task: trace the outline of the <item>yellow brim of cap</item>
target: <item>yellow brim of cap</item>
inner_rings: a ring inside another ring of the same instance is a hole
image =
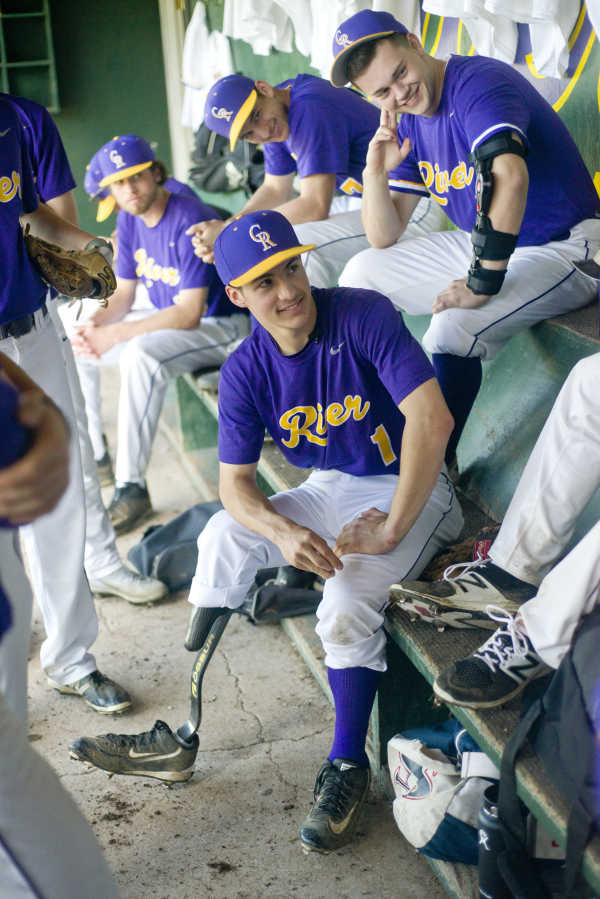
[[[108,185],[124,179],[150,167],[153,164],[154,160],[150,160],[150,161],[130,167],[114,173],[102,179],[99,183],[100,188]]]
[[[389,31],[385,31],[383,32],[369,35],[354,41],[338,53],[334,60],[330,70],[330,82],[336,87],[344,87],[347,82],[339,83],[338,85],[334,79],[337,74],[341,75],[341,68],[337,63],[341,63],[343,56],[350,50],[364,42],[375,40],[392,34],[397,32]],[[334,71],[338,65],[338,69],[334,72]]]
[[[96,220],[98,222],[104,222],[111,214],[115,206],[115,198],[111,195],[99,201]]]
[[[241,130],[245,122],[253,108],[257,99],[257,91],[253,89],[246,100],[243,104],[235,117],[230,130],[230,144],[231,150],[233,152]]]
[[[259,277],[266,272],[269,271],[287,259],[300,255],[316,248],[317,244],[302,245],[286,249],[264,259],[241,276],[230,282],[231,287],[239,287],[244,285]]]

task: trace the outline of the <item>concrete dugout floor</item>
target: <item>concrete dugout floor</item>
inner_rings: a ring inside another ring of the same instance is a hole
[[[315,777],[329,750],[333,734],[333,710],[291,643],[277,625],[256,628],[234,615],[204,679],[200,749],[194,775],[190,782],[169,788],[151,779],[108,775],[68,760],[68,743],[77,736],[110,732],[136,733],[150,729],[157,717],[176,727],[186,720],[189,709],[189,676],[193,657],[182,646],[189,609],[184,592],[152,606],[135,606],[114,597],[96,599],[101,631],[94,647],[100,670],[129,688],[134,702],[133,711],[121,716],[101,716],[87,708],[80,697],[60,695],[48,687],[39,663],[39,648],[44,636],[43,623],[36,609],[30,661],[30,739],[53,766],[90,821],[119,883],[123,899],[194,899],[204,895],[220,899],[309,897],[313,899],[375,897],[382,899],[440,899],[446,895],[426,862],[400,835],[393,820],[391,803],[373,786],[354,842],[333,856],[304,855],[297,840],[299,827],[310,808]],[[160,431],[155,443],[148,481],[156,513],[151,522],[165,522],[200,499]],[[101,369],[106,427],[113,458],[116,445],[116,414],[119,378],[117,370]],[[148,521],[117,542],[123,559],[148,525]],[[104,494],[107,503],[113,493],[111,487]]]

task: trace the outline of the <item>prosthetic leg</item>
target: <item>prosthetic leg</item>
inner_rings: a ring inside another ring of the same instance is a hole
[[[224,608],[201,608],[194,608],[190,616],[188,626],[184,640],[184,646],[189,651],[198,651],[192,671],[191,680],[191,705],[189,719],[173,733],[175,737],[187,743],[195,735],[199,728],[202,714],[201,701],[201,690],[202,680],[209,662],[231,616],[232,610]]]

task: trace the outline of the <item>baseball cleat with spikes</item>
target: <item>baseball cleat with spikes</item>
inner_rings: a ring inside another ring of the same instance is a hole
[[[550,669],[536,652],[521,622],[503,609],[489,605],[488,613],[492,622],[502,624],[491,637],[470,656],[449,666],[440,673],[434,683],[434,692],[441,700],[455,705],[477,709],[492,708],[507,702],[518,694],[531,681],[547,673]]]
[[[167,724],[158,720],[150,731],[137,735],[107,734],[94,737],[81,737],[70,744],[69,751],[70,758],[82,762],[88,768],[96,767],[112,774],[153,777],[167,783],[183,782],[191,779],[198,750],[199,740],[197,734],[187,743],[176,738]]]
[[[352,840],[356,831],[361,811],[368,795],[370,784],[370,768],[357,765],[355,761],[347,759],[336,759],[332,762],[329,758],[318,773],[314,790],[315,804],[300,830],[301,845],[305,853],[313,851],[326,855],[343,847]]]
[[[406,581],[393,585],[390,589],[390,605],[398,604],[413,619],[419,618],[442,629],[448,626],[461,629],[468,628],[480,628],[486,630],[494,630],[496,626],[486,612],[486,606],[492,604],[511,614],[515,614],[522,603],[534,596],[538,590],[503,571],[487,559],[479,559],[473,562],[455,564],[446,569],[442,580],[430,582],[422,581]]]

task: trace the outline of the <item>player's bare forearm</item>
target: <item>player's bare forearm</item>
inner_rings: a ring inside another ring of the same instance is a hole
[[[66,192],[66,193],[45,201],[47,206],[58,215],[78,228],[79,223],[78,212],[73,190]]]
[[[95,236],[80,229],[57,214],[45,204],[40,203],[35,212],[22,216],[21,221],[24,228],[29,223],[31,231],[35,236],[66,249],[82,250]]]
[[[100,307],[94,311],[85,324],[102,325],[106,325],[121,321],[128,313],[131,309],[135,300],[135,295],[137,280],[129,279],[117,278],[117,288],[114,294],[110,298],[106,307]]]
[[[325,578],[333,576],[336,569],[342,569],[342,564],[323,539],[309,529],[301,526],[278,513],[270,501],[258,487],[256,481],[256,465],[232,465],[220,463],[220,494],[224,507],[234,519],[244,526],[278,546],[286,560],[290,564],[303,570],[311,571]]]
[[[287,176],[274,176],[266,173],[263,183],[249,199],[244,206],[241,211],[244,214],[254,211],[274,209],[287,202],[291,198],[294,174]]]
[[[374,508],[362,512],[361,517],[345,525],[333,550],[341,555],[353,552],[372,554],[384,554],[398,546],[415,523],[423,510],[436,484],[443,464],[446,445],[454,424],[441,393],[437,379],[433,378],[413,391],[399,406],[406,419],[402,440],[400,459],[400,473],[389,513],[384,513]]]
[[[336,178],[335,174],[317,174],[301,178],[301,191],[300,196],[290,200],[282,205],[277,205],[276,210],[285,216],[291,224],[300,224],[305,222],[320,221],[328,218],[335,189]]]
[[[387,172],[371,174],[365,169],[363,176],[363,193],[361,211],[361,216],[367,238],[372,246],[376,248],[385,248],[393,245],[404,233],[406,226],[400,218],[393,202],[389,188]]]

